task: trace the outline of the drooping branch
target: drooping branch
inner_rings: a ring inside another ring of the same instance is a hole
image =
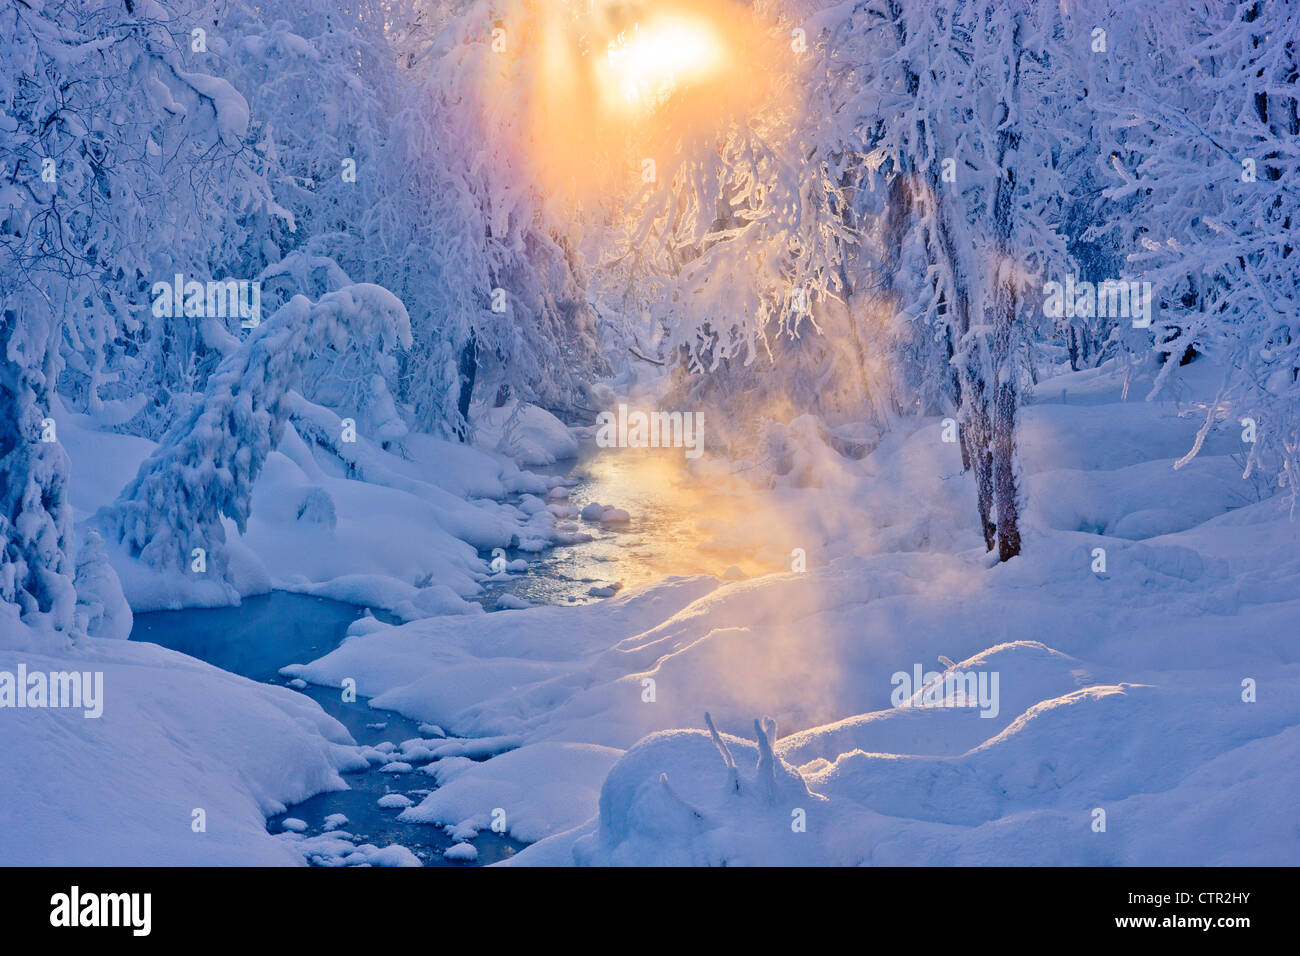
[[[230,518],[243,533],[250,514],[253,487],[269,454],[277,447],[293,405],[291,397],[305,359],[329,349],[382,348],[411,343],[407,310],[392,294],[378,286],[360,284],[324,296],[314,304],[302,296],[295,296],[257,329],[241,347],[226,358],[208,382],[203,399],[188,419],[175,426],[102,519],[112,534],[134,556],[156,569],[181,569],[190,562],[194,549],[202,549],[212,569],[224,578],[225,564],[223,518]]]

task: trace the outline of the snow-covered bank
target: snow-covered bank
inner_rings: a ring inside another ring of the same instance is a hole
[[[307,442],[290,422],[278,451],[272,452],[254,486],[246,534],[240,536],[230,520],[225,521],[230,562],[226,582],[202,572],[169,572],[148,567],[111,543],[105,549],[132,609],[137,611],[231,604],[235,598],[282,588],[387,609],[407,619],[445,613],[480,613],[479,606],[466,600],[476,594],[489,570],[478,551],[511,546],[536,552],[555,540],[555,515],[546,509],[526,511],[503,500],[520,494],[543,495],[559,481],[522,470],[513,458],[489,444],[477,447],[412,433],[387,451],[358,436],[344,461],[334,450]],[[71,500],[82,538],[157,446],[137,437],[99,431],[85,417],[64,413],[60,437],[73,462]],[[528,407],[521,419],[529,424],[527,450],[557,460],[577,448],[564,426],[542,409]],[[301,414],[336,430],[340,421],[331,412],[299,400]]]
[[[306,547],[283,503],[298,476],[308,476],[341,507],[332,534],[354,512],[359,542],[367,510],[391,500],[390,523],[423,502],[415,484],[427,470],[465,496],[506,489],[510,476],[454,466],[492,455],[409,439],[410,463],[385,460],[382,485],[310,470],[315,456],[271,455],[249,526],[248,553],[312,570],[297,588],[342,596],[383,596],[406,625],[360,620],[340,648],[282,673],[332,687],[353,679],[360,696],[466,739],[408,739],[380,757],[425,783],[399,820],[445,827],[457,858],[469,859],[477,833],[496,827],[531,846],[511,860],[519,864],[1163,864],[1295,863],[1300,853],[1284,771],[1300,754],[1300,654],[1292,639],[1300,598],[1300,531],[1284,498],[1258,499],[1258,488],[1234,475],[1237,431],[1214,431],[1191,467],[1173,470],[1198,426],[1171,404],[1121,402],[1116,378],[1084,373],[1045,382],[1025,414],[1022,459],[1028,493],[1025,555],[991,567],[971,519],[970,482],[937,420],[888,435],[861,460],[839,453],[825,429],[808,416],[784,427],[777,462],[728,514],[708,514],[711,554],[746,548],[769,567],[785,558],[792,571],[671,577],[591,605],[457,615],[451,586],[365,568],[384,559],[380,534],[352,555],[327,535]],[[108,706],[101,722],[50,710],[21,712],[23,720],[70,721],[51,739],[50,724],[22,728],[22,758],[43,771],[36,782],[8,780],[3,802],[11,826],[36,833],[65,817],[127,835],[104,851],[106,861],[134,839],[142,860],[201,862],[413,862],[403,853],[356,849],[345,834],[266,836],[263,816],[341,782],[337,772],[367,759],[310,699],[246,682],[158,649],[89,640],[63,658],[21,657],[29,668],[66,669],[105,660]],[[208,792],[207,820],[227,819],[224,842],[198,843],[188,829],[142,839],[129,836],[196,790]],[[94,765],[101,750],[112,764],[87,792],[129,792],[143,809],[124,816],[71,795],[66,768]],[[996,677],[968,706],[938,706],[910,676],[915,672]],[[515,507],[486,496],[449,512],[463,532],[476,514],[531,521],[558,513],[535,494]],[[131,775],[139,765],[157,766],[170,785],[157,795]],[[70,836],[42,860],[84,860]],[[700,472],[716,494],[725,466],[701,462]],[[93,514],[94,492],[74,484],[78,513]],[[114,709],[117,686],[131,697],[129,717]],[[1194,366],[1184,375],[1189,390],[1206,374]],[[440,528],[435,510],[409,513]]]
[[[954,445],[943,444],[939,422],[888,439],[862,461],[842,457],[807,427],[797,430],[804,481],[775,481],[780,522],[741,521],[737,536],[762,526],[773,551],[806,550],[808,569],[732,581],[692,576],[634,590],[590,608],[532,608],[474,619],[440,618],[369,631],[293,673],[329,685],[350,677],[377,703],[461,734],[517,737],[519,758],[456,768],[457,800],[432,795],[409,817],[481,829],[497,807],[532,837],[540,808],[583,801],[592,820],[524,851],[516,862],[1107,863],[1295,863],[1300,849],[1278,767],[1290,766],[1300,740],[1300,654],[1292,637],[1300,599],[1300,530],[1283,499],[1259,500],[1248,480],[1219,492],[1240,445],[1235,428],[1214,432],[1201,451],[1202,472],[1173,469],[1200,424],[1165,403],[1121,402],[1118,381],[1084,373],[1045,383],[1026,415],[1023,455],[1031,514],[1023,557],[989,568],[962,497],[970,493]],[[996,700],[988,707],[921,707],[895,707],[896,676],[917,669],[998,676]],[[627,751],[606,776],[599,762],[561,759],[574,745]],[[1097,490],[1091,514],[1062,512],[1064,489],[1086,482]],[[730,759],[702,727],[709,711]],[[755,724],[771,716],[783,739]]]
[[[0,672],[103,672],[103,716],[87,719],[78,710],[4,708],[4,754],[16,771],[0,778],[0,861],[6,864],[173,865],[294,865],[312,859],[379,865],[419,864],[405,848],[361,846],[344,831],[315,841],[267,832],[265,819],[320,792],[348,787],[340,773],[369,766],[346,729],[306,695],[251,681],[155,645],[110,639],[43,637],[7,613],[0,616]],[[304,440],[291,425],[256,482],[246,535],[226,522],[233,583],[240,599],[277,587],[385,608],[401,619],[484,612],[469,600],[489,571],[478,550],[509,545],[536,550],[550,543],[556,521],[550,510],[526,511],[502,500],[522,493],[544,495],[557,481],[525,472],[506,454],[415,434],[390,451],[359,441],[351,464]],[[78,569],[78,600],[115,618],[99,630],[119,639],[131,631],[131,611],[229,604],[231,591],[214,582],[151,570],[115,547],[100,545],[109,562]],[[59,438],[74,465],[69,493],[80,540],[90,540],[102,512],[157,446],[145,439],[99,430],[90,419],[62,411]],[[563,426],[539,408],[525,416],[538,429],[533,446],[566,455],[571,440]]]
[[[158,646],[125,641],[87,639],[58,657],[9,650],[0,640],[0,672],[15,672],[20,663],[30,672],[103,672],[102,716],[88,719],[80,709],[6,709],[3,751],[7,769],[0,777],[0,862],[11,865],[302,865],[304,859],[282,840],[266,832],[265,818],[315,793],[346,787],[339,773],[366,766],[345,729],[309,698],[284,688],[255,683]]]

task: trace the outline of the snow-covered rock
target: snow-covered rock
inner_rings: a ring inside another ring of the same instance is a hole
[[[477,860],[478,856],[477,848],[468,843],[458,843],[444,851],[444,858],[459,862],[473,862]]]

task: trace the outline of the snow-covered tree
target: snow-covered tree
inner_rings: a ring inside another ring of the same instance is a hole
[[[1225,415],[1256,437],[1248,446],[1247,473],[1262,467],[1274,472],[1293,495],[1300,489],[1300,287],[1297,283],[1297,218],[1300,208],[1300,10],[1289,2],[1158,4],[1121,56],[1130,75],[1149,77],[1150,52],[1176,35],[1182,41],[1159,75],[1143,83],[1130,83],[1122,100],[1110,105],[1130,135],[1131,163],[1114,166],[1118,182],[1106,194],[1114,200],[1136,197],[1144,230],[1130,258],[1169,307],[1159,323],[1157,349],[1169,358],[1151,393],[1161,394],[1179,360],[1192,349],[1210,354],[1225,370],[1218,400],[1211,405],[1197,442],[1181,463],[1189,461],[1216,420]]]
[[[537,85],[544,5],[532,0],[491,3],[479,0],[451,21],[422,59],[415,60],[416,81],[392,122],[392,145],[380,168],[387,192],[366,221],[366,241],[387,268],[383,281],[411,307],[414,348],[405,358],[403,399],[412,403],[417,421],[436,431],[439,422],[464,418],[472,394],[503,386],[559,412],[571,414],[584,403],[585,383],[606,368],[595,337],[596,318],[585,295],[585,279],[571,220],[565,222],[548,203],[530,140],[530,105]]]
[[[268,196],[244,138],[248,122],[248,103],[228,84],[186,61],[191,39],[185,3],[165,7],[150,0],[125,4],[100,0],[58,1],[40,4],[9,4],[1,14],[11,54],[0,87],[6,126],[0,148],[6,202],[3,241],[15,281],[41,286],[49,302],[59,302],[60,392],[72,406],[116,421],[140,411],[150,398],[163,405],[168,389],[192,387],[194,376],[216,361],[199,323],[156,321],[149,308],[151,284],[179,273],[204,278],[242,238],[239,213],[266,203]]]
[[[135,557],[157,569],[181,571],[198,567],[221,582],[228,568],[223,519],[231,519],[242,534],[251,511],[252,489],[267,457],[278,445],[293,404],[292,394],[305,359],[331,351],[342,354],[351,349],[386,349],[411,343],[408,315],[400,302],[384,288],[361,283],[326,295],[314,304],[303,296],[294,297],[250,335],[209,379],[202,400],[188,418],[176,424],[103,518],[112,535]]]
[[[845,302],[859,367],[869,391],[882,388],[867,371],[874,348],[894,366],[891,398],[874,403],[879,408],[953,409],[960,418],[964,458],[974,473],[985,543],[1005,560],[1019,552],[1014,440],[1024,346],[1042,316],[1035,278],[1071,265],[1059,225],[1064,191],[1057,162],[1072,133],[1057,117],[1060,96],[1073,92],[1067,56],[1057,54],[1067,32],[1055,7],[1020,8],[990,0],[863,0],[834,6],[804,21],[812,48],[801,78],[779,77],[777,87],[793,82],[803,95],[791,116],[768,115],[770,129],[755,121],[733,128],[717,149],[685,150],[637,239],[673,234],[666,251],[679,258],[666,323],[704,365],[764,342],[766,330],[788,335],[799,328],[805,301],[815,329],[818,303]],[[904,318],[872,340],[863,335],[863,317],[884,308]]]
[[[67,462],[57,441],[56,388],[65,403],[105,420],[122,421],[148,402],[148,382],[176,381],[202,357],[201,335],[163,344],[168,335],[187,332],[152,323],[146,296],[151,282],[175,272],[203,269],[217,247],[239,234],[232,213],[265,199],[262,183],[243,160],[248,107],[228,83],[186,67],[181,52],[185,30],[176,13],[152,1],[52,0],[41,3],[7,3],[0,12],[5,68],[0,74],[0,325],[4,348],[3,423],[3,555],[0,560],[0,598],[67,631],[74,627],[70,515],[66,498]]]
[[[0,313],[0,603],[16,606],[24,620],[43,631],[72,632],[76,597],[73,585],[71,509],[67,499],[69,462],[57,438],[57,423],[50,418],[54,381],[58,372],[57,327],[49,320],[46,304],[20,301],[10,292]]]

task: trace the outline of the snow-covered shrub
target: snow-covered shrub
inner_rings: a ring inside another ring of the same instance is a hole
[[[313,486],[306,491],[298,505],[296,514],[297,520],[323,525],[329,528],[335,528],[337,521],[336,507],[332,498],[324,489],[318,486]]]
[[[226,571],[224,519],[230,519],[242,533],[249,517],[252,488],[269,453],[277,447],[292,406],[292,393],[305,358],[332,350],[341,353],[350,348],[387,348],[410,342],[409,321],[404,307],[391,293],[377,286],[361,284],[328,294],[314,304],[302,296],[295,297],[265,322],[212,375],[199,408],[185,421],[177,424],[104,516],[106,524],[131,555],[156,568],[211,574],[222,581]]]
[[[75,597],[71,554],[73,533],[71,506],[68,501],[68,457],[57,439],[57,424],[49,415],[58,362],[55,324],[43,303],[28,300],[20,306],[21,289],[7,295],[0,316],[0,605],[14,605],[25,621],[44,631],[73,631]]]
[[[101,535],[96,530],[89,530],[78,556],[75,581],[77,597],[77,630],[89,636],[113,639],[128,639],[133,623],[132,611],[124,595],[120,580],[108,560]]]

